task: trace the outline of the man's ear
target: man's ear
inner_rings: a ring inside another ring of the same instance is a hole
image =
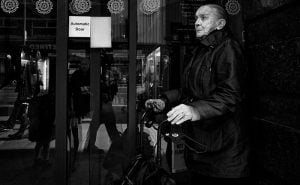
[[[223,29],[224,28],[226,24],[226,20],[224,19],[220,19],[217,21],[217,25],[216,29],[219,30]]]

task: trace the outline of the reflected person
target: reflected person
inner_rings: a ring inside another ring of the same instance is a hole
[[[79,145],[78,124],[80,124],[84,116],[87,116],[90,111],[90,74],[89,61],[86,57],[80,61],[80,67],[71,75],[70,82],[70,100],[69,104],[70,116],[68,123],[68,137],[70,138],[71,132],[73,136],[74,153],[73,160],[73,162],[76,162]]]
[[[100,111],[100,123],[93,123],[98,125],[89,126],[94,130],[92,132],[90,129],[90,147],[99,151],[103,149],[100,149],[95,146],[96,140],[97,132],[99,129],[101,124],[104,123],[106,128],[106,130],[111,141],[112,142],[113,142],[120,137],[119,131],[118,130],[116,126],[116,117],[112,106],[112,102],[114,98],[114,97],[118,91],[117,80],[114,75],[111,69],[105,66],[104,66],[102,70],[102,73],[100,79],[101,91],[100,100],[101,104]]]

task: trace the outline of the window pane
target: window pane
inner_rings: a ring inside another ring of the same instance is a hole
[[[53,167],[55,152],[55,128],[54,124],[55,112],[55,80],[56,48],[55,41],[56,7],[53,3],[53,8],[45,13],[38,11],[32,1],[6,1],[0,12],[0,109],[0,124],[1,128],[0,137],[0,159],[1,167],[0,171],[1,177],[0,184],[55,184],[53,176]]]

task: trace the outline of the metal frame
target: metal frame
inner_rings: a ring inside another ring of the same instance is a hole
[[[136,145],[136,73],[137,43],[137,1],[135,0],[129,0],[128,12],[129,22],[129,81],[128,102],[128,140],[130,144],[129,147],[129,157],[131,157],[135,155]]]
[[[68,183],[67,180],[67,131],[67,79],[68,49],[68,0],[58,0],[57,3],[57,11],[56,50],[56,81],[55,112],[56,137],[55,148],[55,180],[57,185],[65,185]]]

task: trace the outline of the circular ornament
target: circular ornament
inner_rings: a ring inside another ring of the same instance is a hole
[[[109,0],[107,4],[107,7],[110,12],[110,13],[114,14],[118,14],[122,11],[124,10],[124,4],[123,0]]]
[[[69,4],[69,10],[72,14],[79,15],[80,13],[75,10],[74,1],[75,0],[72,0]]]
[[[142,13],[146,15],[151,15],[152,13],[153,12],[149,12],[144,9],[144,4],[142,1],[139,5],[139,8]]]
[[[228,14],[233,15],[235,15],[239,13],[240,11],[241,6],[240,5],[238,1],[236,0],[227,0],[229,1],[225,4],[226,10],[228,13]]]
[[[50,13],[51,12],[53,8],[53,4],[51,0],[38,0],[36,3],[36,7],[35,7],[38,12],[38,13],[43,14],[45,15]]]
[[[19,8],[19,4],[18,0],[1,0],[1,9],[6,13],[12,13],[17,12],[15,11]]]
[[[146,11],[153,12],[157,11],[160,7],[160,0],[144,0],[143,2],[143,6]]]
[[[159,10],[160,6],[160,0],[143,0],[140,4],[139,9],[140,7],[140,9],[144,14],[149,15]]]
[[[72,0],[72,7],[75,9],[72,9],[76,12],[78,13],[76,14],[81,14],[89,12],[91,8],[92,4],[90,0]]]

